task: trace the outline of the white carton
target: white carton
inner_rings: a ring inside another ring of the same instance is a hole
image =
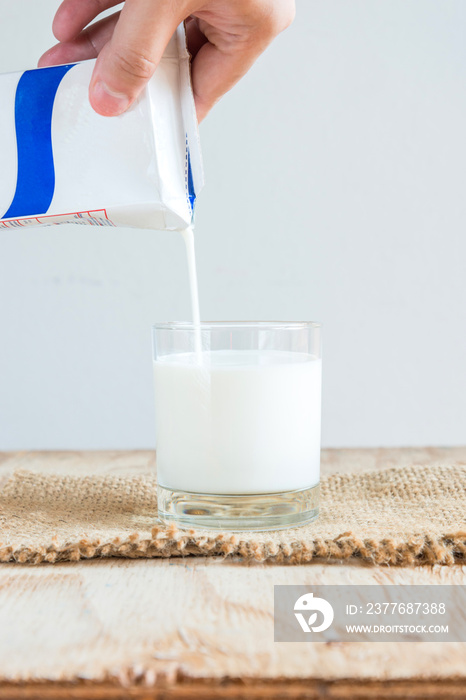
[[[182,230],[192,223],[195,199],[204,182],[196,116],[190,81],[189,58],[186,48],[184,29],[181,24],[168,46],[154,75],[141,95],[128,111],[117,117],[104,117],[95,113],[89,103],[88,88],[95,61],[91,61],[0,75],[0,228],[68,223],[176,230]]]

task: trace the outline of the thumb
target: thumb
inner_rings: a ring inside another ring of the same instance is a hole
[[[179,23],[184,19],[185,2],[173,2],[169,0],[126,0],[111,39],[103,48],[98,57],[90,83],[89,94],[91,105],[96,112],[104,116],[115,116],[124,112],[138,96],[152,76],[170,39]]]

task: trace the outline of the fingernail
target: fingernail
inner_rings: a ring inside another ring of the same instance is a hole
[[[128,97],[122,93],[116,92],[112,90],[102,81],[98,81],[91,89],[91,99],[93,108],[100,114],[106,116],[116,116],[123,113],[128,108],[130,101]]]

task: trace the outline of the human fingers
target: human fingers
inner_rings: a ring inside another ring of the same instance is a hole
[[[114,13],[114,14],[99,21],[94,23],[78,35],[75,39],[58,44],[51,48],[42,55],[38,63],[39,67],[57,65],[96,58],[103,47],[110,39],[112,35],[120,13]]]
[[[119,4],[122,0],[64,0],[56,11],[52,26],[53,34],[61,43],[69,42],[76,38],[84,28],[98,16],[103,11]]]
[[[251,12],[241,30],[235,33],[222,31],[216,26],[202,19],[199,20],[199,28],[205,35],[208,41],[200,47],[192,62],[191,70],[194,96],[198,120],[202,120],[221,97],[228,91],[246,74],[258,57],[278,34],[286,28],[294,19],[294,0],[273,1],[256,3],[256,14]]]
[[[96,63],[90,85],[89,93],[91,104],[98,113],[107,116],[115,116],[125,111],[137,97],[153,74],[171,37],[180,21],[190,14],[188,10],[188,2],[167,0],[126,0],[110,41],[102,48]]]
[[[200,49],[208,40],[199,28],[198,21],[196,17],[190,17],[185,21],[186,33],[186,38],[188,50],[192,58],[195,57]]]

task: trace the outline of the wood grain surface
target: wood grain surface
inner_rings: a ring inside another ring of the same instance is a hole
[[[0,683],[0,699],[6,700],[61,700],[65,698],[72,700],[231,700],[304,700],[367,700],[372,697],[381,700],[465,700],[464,681],[460,680],[426,681],[419,680],[382,682],[378,681],[331,681],[308,679],[304,681],[287,680],[270,682],[262,681],[239,681],[225,680],[221,685],[211,683],[208,679],[198,682],[187,679],[168,684],[162,683],[152,687],[134,684],[126,686],[113,682],[98,683],[86,681],[76,681],[72,683],[54,682],[41,682],[25,684]]]
[[[324,644],[274,643],[273,639],[273,584],[441,584],[466,582],[466,566],[393,568],[356,564],[310,564],[299,566],[248,563],[222,558],[191,558],[162,560],[98,560],[31,567],[13,563],[0,565],[0,698],[177,698],[355,698],[466,698],[466,643],[334,643]],[[101,453],[17,453],[0,455],[0,476],[19,467],[73,472],[131,473],[153,469],[153,452],[105,452]],[[322,457],[325,472],[377,468],[410,464],[466,463],[466,448],[415,448],[395,450],[326,450]]]

